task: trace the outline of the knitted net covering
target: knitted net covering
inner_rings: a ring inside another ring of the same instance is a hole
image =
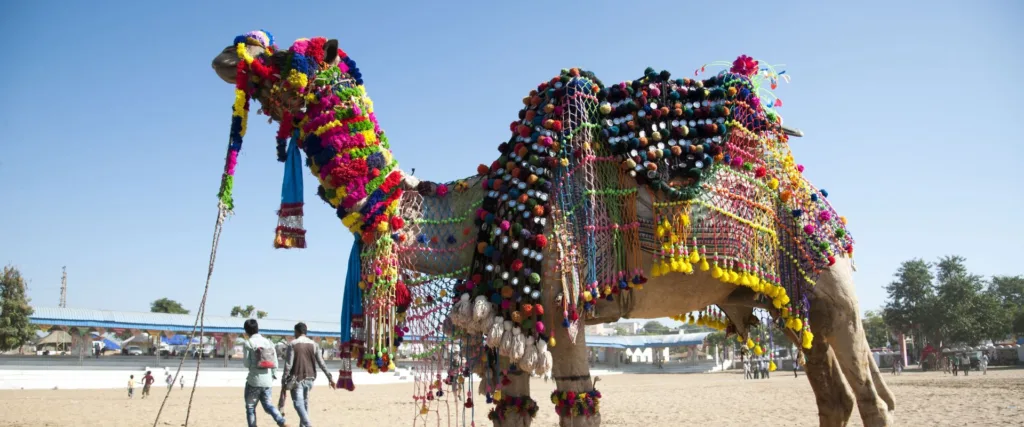
[[[319,38],[297,40],[286,52],[277,50],[269,33],[258,31],[236,37],[239,60],[231,139],[219,196],[223,208],[232,209],[233,173],[245,131],[250,96],[261,96],[263,111],[280,117],[278,157],[293,165],[297,150],[285,149],[289,136],[306,157],[306,165],[320,183],[318,194],[356,236],[358,256],[352,258],[343,313],[342,354],[370,373],[394,371],[399,344],[414,361],[415,397],[420,414],[451,412],[455,402],[472,414],[472,371],[481,376],[480,390],[490,401],[502,402],[490,416],[498,420],[512,413],[535,415],[537,404],[528,398],[502,396],[511,374],[546,374],[552,367],[553,327],[566,328],[572,341],[599,299],[622,302],[647,281],[640,251],[654,254],[651,276],[706,271],[723,282],[750,288],[782,314],[768,321],[801,332],[805,349],[811,345],[807,292],[818,272],[854,250],[844,222],[826,201],[827,193],[810,185],[793,159],[773,103],[761,103],[774,95],[761,89],[762,79],[774,87],[780,74],[743,55],[729,69],[704,80],[670,78],[670,73],[647,70],[641,78],[607,87],[590,72],[568,69],[529,92],[496,161],[478,168],[479,177],[448,183],[420,182],[414,191],[403,192],[403,175],[378,124],[355,62],[332,41]],[[301,201],[285,206],[284,195],[275,247],[304,247]],[[725,329],[729,320],[711,307],[699,316],[700,324]],[[639,195],[654,201],[652,218],[640,218],[637,211]],[[339,385],[352,390],[351,361],[342,369]],[[592,406],[570,413],[596,413],[598,394],[588,395]],[[466,196],[471,185],[484,189],[483,200]],[[553,283],[554,295],[542,294],[542,283]],[[555,395],[556,404],[571,397]]]

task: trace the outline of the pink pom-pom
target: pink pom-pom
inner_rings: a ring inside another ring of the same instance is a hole
[[[447,185],[445,184],[439,184],[436,191],[437,196],[442,197],[446,195],[448,193],[449,189]]]
[[[511,305],[511,300],[506,299],[502,301],[501,306],[503,310],[509,310],[509,309]]]
[[[502,231],[508,231],[510,227],[510,223],[506,220],[504,220],[500,223],[500,227]]]
[[[819,213],[819,217],[820,221],[828,221],[831,217],[831,213],[827,211],[823,211]]]
[[[539,321],[537,322],[536,322],[535,326],[537,333],[542,334],[545,332],[545,326],[543,322]]]
[[[804,226],[804,229],[805,233],[809,234],[813,234],[815,230],[815,228],[813,224],[808,224]]]
[[[803,165],[797,165],[797,170],[802,173],[804,170],[805,169]]]

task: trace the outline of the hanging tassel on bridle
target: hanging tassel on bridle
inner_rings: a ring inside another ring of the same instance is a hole
[[[299,130],[292,130],[292,136],[285,157],[285,166],[278,222],[275,233],[274,248],[306,248],[305,236],[306,232],[303,227],[303,201],[302,166],[301,153],[297,145]],[[282,139],[280,134],[287,135],[291,127],[285,124],[286,120],[282,119],[281,131],[278,138]]]

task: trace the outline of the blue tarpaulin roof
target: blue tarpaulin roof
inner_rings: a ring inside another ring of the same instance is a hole
[[[100,341],[103,343],[105,351],[106,350],[120,350],[121,346],[117,343],[109,339],[105,338],[104,338]]]
[[[586,337],[586,346],[591,347],[618,348],[645,348],[676,347],[702,344],[706,336],[710,334],[709,332],[703,332],[699,333],[694,333],[671,335],[652,335],[630,336],[590,336]]]
[[[192,331],[197,316],[193,315],[141,312],[49,307],[34,307],[34,313],[30,318],[30,323],[40,325],[93,328],[155,330],[187,333]],[[205,333],[243,333],[242,324],[246,319],[235,317],[206,315],[204,321]],[[265,335],[293,335],[294,325],[300,320],[269,319],[259,319],[260,331]],[[306,321],[309,337],[340,336],[340,322]]]

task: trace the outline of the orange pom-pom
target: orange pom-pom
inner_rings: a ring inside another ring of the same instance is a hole
[[[488,174],[489,170],[489,169],[486,165],[482,164],[478,165],[477,170],[478,175],[484,175]]]

